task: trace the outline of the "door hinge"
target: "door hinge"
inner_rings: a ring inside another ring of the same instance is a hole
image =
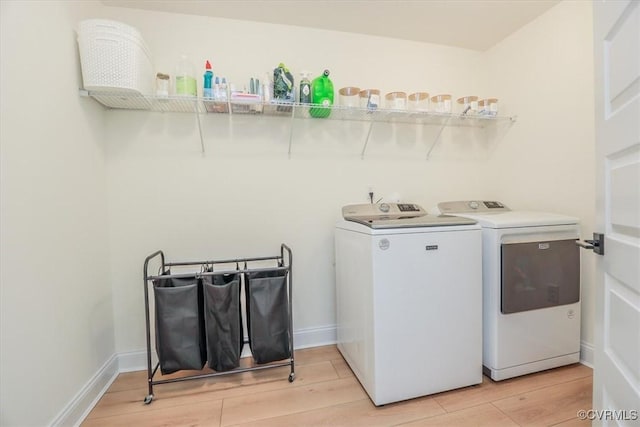
[[[585,249],[592,249],[596,254],[603,255],[605,254],[604,249],[604,237],[605,237],[603,233],[593,233],[593,240],[586,240],[582,241],[580,240],[576,240],[576,245]]]

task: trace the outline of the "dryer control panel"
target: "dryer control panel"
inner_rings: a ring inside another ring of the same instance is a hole
[[[482,201],[473,200],[469,201],[464,201],[442,202],[438,204],[438,209],[441,214],[479,213],[504,212],[510,211],[509,207],[498,201]]]
[[[367,221],[385,219],[399,219],[425,216],[427,213],[423,208],[416,204],[400,203],[377,203],[373,204],[365,204],[347,205],[342,208],[342,214],[345,219],[350,220],[354,220]]]

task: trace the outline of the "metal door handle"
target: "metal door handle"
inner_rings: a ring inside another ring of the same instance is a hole
[[[585,241],[576,240],[576,245],[580,247],[585,249],[589,249],[593,250],[597,254],[604,255],[604,233],[593,233],[593,240],[583,240]]]
[[[576,243],[576,245],[582,248],[587,249],[592,249],[594,248],[593,241],[591,240],[587,240],[583,242],[584,241],[577,240]]]

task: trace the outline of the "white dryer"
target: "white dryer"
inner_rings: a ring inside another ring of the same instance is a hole
[[[542,212],[512,211],[499,201],[462,201],[439,203],[438,208],[441,214],[462,216],[476,220],[482,226],[483,246],[483,364],[485,373],[496,381],[578,362],[580,357],[580,256],[576,241],[579,237],[578,218]]]
[[[481,229],[473,219],[429,215],[417,205],[383,203],[346,206],[343,210],[344,220],[336,223],[335,244],[338,348],[376,406],[480,383],[482,379],[482,334]]]

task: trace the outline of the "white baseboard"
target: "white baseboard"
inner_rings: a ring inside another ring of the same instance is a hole
[[[301,329],[294,332],[294,349],[300,349],[335,344],[337,341],[336,325],[329,326]],[[135,351],[122,353],[118,353],[119,368],[119,372],[127,372],[145,370],[147,369],[147,359],[146,350]],[[250,356],[249,346],[245,346],[243,350],[242,357]],[[153,365],[156,364],[155,350],[152,357]]]
[[[336,325],[329,325],[329,326],[301,329],[294,332],[294,349],[300,349],[335,344],[337,341],[337,330]]]
[[[593,369],[594,357],[594,348],[593,344],[585,342],[586,341],[581,341],[580,352],[580,362],[585,365]]]
[[[54,419],[49,425],[52,426],[79,426],[80,424],[97,403],[116,378],[118,374],[118,358],[114,353],[107,361],[66,406]]]
[[[119,372],[121,373],[145,370],[147,369],[147,357],[146,350],[142,350],[138,351],[134,351],[118,353],[118,360]],[[152,350],[152,364],[157,360],[155,350]]]

